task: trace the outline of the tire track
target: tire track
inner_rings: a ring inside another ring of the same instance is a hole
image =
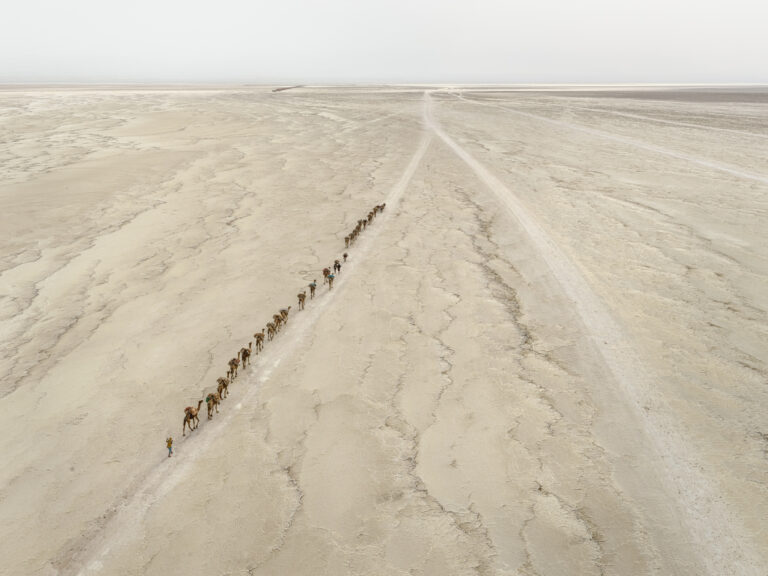
[[[630,138],[576,124],[510,108],[504,106],[468,99],[459,93],[458,98],[468,103],[501,109],[506,112],[533,119],[571,130],[588,134],[648,151],[687,161],[711,169],[744,179],[751,180],[764,184],[768,184],[768,176],[741,170],[730,166],[665,148]]]
[[[753,137],[763,139],[768,139],[768,135],[759,133],[740,130],[736,129],[713,126],[707,126],[690,122],[674,121],[645,115],[622,112],[613,110],[590,107],[584,107],[576,105],[568,105],[568,108],[581,111],[587,111],[610,115],[659,123],[669,125],[685,127],[697,129],[705,131],[714,131],[735,134],[741,136]]]
[[[696,457],[692,452],[661,398],[654,391],[657,381],[640,359],[620,326],[577,268],[534,218],[509,188],[447,134],[434,119],[432,98],[425,92],[425,120],[428,127],[461,159],[469,166],[525,231],[531,243],[575,307],[582,320],[585,331],[618,385],[618,396],[625,399],[632,413],[641,425],[652,448],[652,461],[664,486],[670,509],[676,506],[679,517],[687,528],[695,544],[694,552],[708,575],[736,574],[762,576],[760,555],[755,552],[748,534],[722,501],[715,486],[702,472]],[[513,111],[518,114],[539,118],[560,125],[570,125],[530,114]],[[650,413],[642,408],[650,403],[661,408]],[[589,133],[605,134],[591,129],[583,129]],[[648,518],[650,524],[655,518]]]
[[[358,261],[362,260],[371,251],[388,215],[393,214],[414,174],[419,166],[432,140],[432,133],[425,130],[418,146],[400,179],[391,189],[385,200],[388,209],[377,218],[385,218],[382,224],[374,228],[371,234],[364,235],[357,243],[356,258],[345,266],[345,273],[336,279],[336,289],[314,298],[315,305],[292,318],[291,331],[283,336],[260,354],[245,377],[238,380],[240,384],[231,392],[234,407],[206,424],[204,433],[188,437],[182,446],[175,448],[176,458],[165,460],[151,470],[147,476],[137,481],[134,488],[122,496],[121,502],[103,515],[106,520],[94,536],[77,543],[55,563],[60,566],[59,574],[86,576],[100,573],[113,550],[127,544],[140,536],[143,518],[149,509],[189,476],[196,461],[214,447],[227,429],[230,421],[243,409],[256,404],[258,391],[282,361],[290,357],[299,347],[330,304],[343,290]]]

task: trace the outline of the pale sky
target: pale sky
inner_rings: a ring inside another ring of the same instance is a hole
[[[263,83],[360,83],[429,82],[433,83],[514,82],[733,82],[768,83],[768,0],[475,0],[398,0],[376,1],[354,0],[216,0],[4,0],[0,16],[0,82],[230,82]]]

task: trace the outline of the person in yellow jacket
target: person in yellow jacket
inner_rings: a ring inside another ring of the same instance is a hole
[[[172,455],[172,450],[173,438],[169,436],[167,439],[168,457],[170,458]]]

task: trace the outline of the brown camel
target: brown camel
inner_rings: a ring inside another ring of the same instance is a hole
[[[254,334],[255,341],[256,345],[256,349],[257,353],[263,349],[263,343],[265,334],[265,330],[263,328],[262,331]]]
[[[289,312],[292,306],[288,306],[288,308],[280,310],[280,315],[283,323],[287,325]]]
[[[189,426],[190,432],[197,428],[199,423],[198,413],[203,400],[200,400],[196,408],[189,406],[184,409],[185,414],[183,424],[183,436],[185,436],[186,427]]]
[[[237,373],[239,364],[239,360],[236,358],[232,358],[228,363],[231,373],[230,377],[230,381],[232,381],[237,377]]]
[[[239,356],[242,361],[243,368],[245,368],[248,364],[250,362],[250,358],[251,350],[248,348],[243,347],[239,352]]]
[[[305,305],[306,294],[306,290],[297,295],[298,301],[298,306],[300,310],[303,310]]]
[[[350,240],[350,236],[346,236],[345,239],[345,248],[348,248],[349,246]]]
[[[324,284],[328,282],[328,277],[330,274],[331,273],[330,268],[326,267],[327,268],[324,268],[322,272],[323,272],[324,280]]]
[[[283,322],[282,317],[278,314],[274,314],[273,317],[273,321],[275,326],[276,332],[279,332],[282,326]]]
[[[272,322],[268,322],[266,326],[267,326],[267,336],[270,341],[274,338],[276,331],[275,326]]]
[[[218,392],[209,394],[206,398],[207,410],[209,421],[213,416],[213,410],[215,409],[216,413],[219,413],[218,406],[221,402],[221,398]]]
[[[218,388],[217,386],[217,391],[219,395],[222,400],[228,395],[228,389],[229,381],[227,378],[219,377],[217,380]]]

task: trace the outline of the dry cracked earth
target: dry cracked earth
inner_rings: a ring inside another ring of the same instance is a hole
[[[468,88],[392,88],[7,90],[0,93],[0,375],[0,447],[0,550],[3,574],[441,575],[767,575],[768,571],[768,290],[768,92],[743,89],[558,92]],[[234,381],[218,415],[182,437],[183,409],[213,390],[228,361],[282,307],[293,305],[287,326]],[[322,284],[302,312],[294,296],[344,252],[344,237],[373,205],[388,204],[353,247],[332,291]],[[166,458],[166,436],[174,436],[174,458]]]

